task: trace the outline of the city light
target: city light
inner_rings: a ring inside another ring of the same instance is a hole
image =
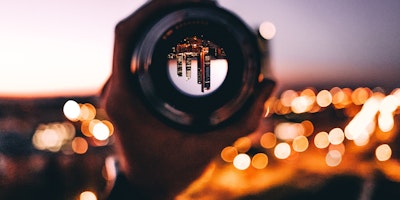
[[[267,21],[262,23],[261,24],[259,27],[259,32],[262,37],[267,40],[273,39],[276,34],[276,28],[274,24],[270,22]]]
[[[250,166],[251,162],[251,161],[250,157],[246,154],[239,154],[234,158],[233,163],[234,167],[240,170],[244,170],[248,168]]]

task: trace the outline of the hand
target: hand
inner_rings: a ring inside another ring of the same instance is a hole
[[[264,103],[271,94],[275,82],[266,79],[260,82],[256,88],[251,98],[254,98],[253,104],[232,124],[205,133],[197,134],[189,133],[170,127],[153,115],[143,103],[139,95],[132,88],[128,77],[132,54],[130,50],[131,46],[135,44],[135,35],[129,34],[140,28],[140,22],[146,17],[141,12],[133,17],[129,17],[118,25],[116,29],[114,58],[113,65],[113,72],[102,94],[104,107],[115,127],[116,147],[120,156],[121,170],[125,175],[131,188],[135,191],[139,191],[149,199],[171,199],[198,177],[213,158],[226,146],[231,144],[238,138],[254,131],[257,127],[264,111]]]

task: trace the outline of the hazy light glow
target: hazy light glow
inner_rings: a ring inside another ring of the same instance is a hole
[[[285,122],[278,124],[275,128],[275,134],[278,139],[285,140],[292,140],[296,137],[300,135],[304,135],[304,128],[301,124],[297,123],[293,123]]]
[[[251,138],[246,137],[242,137],[240,138],[239,138],[235,141],[233,145],[237,150],[239,152],[243,153],[248,151],[251,147],[252,143],[250,139]]]
[[[232,146],[227,146],[229,147],[225,147],[221,152],[221,156],[222,160],[224,160],[226,162],[233,162],[234,158],[238,155],[238,152],[236,148]]]
[[[327,165],[331,167],[333,167],[337,166],[341,163],[342,159],[342,155],[339,151],[335,150],[332,150],[328,152],[325,159]]]

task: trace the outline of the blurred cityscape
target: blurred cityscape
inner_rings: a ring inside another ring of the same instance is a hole
[[[316,89],[311,87],[300,90],[282,90],[265,102],[265,115],[256,131],[221,150],[221,154],[210,164],[204,174],[177,197],[178,200],[195,199],[363,199],[398,199],[400,195],[400,150],[399,134],[400,114],[400,88],[389,91],[379,88],[344,88]],[[73,199],[82,200],[105,199],[116,177],[118,162],[114,156],[113,125],[108,120],[105,111],[99,107],[99,97],[77,97],[38,99],[0,99],[0,199]]]

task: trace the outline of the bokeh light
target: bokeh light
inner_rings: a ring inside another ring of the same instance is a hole
[[[271,149],[272,148],[276,145],[276,141],[277,141],[276,137],[272,132],[268,132],[266,133],[265,133],[261,136],[260,141],[261,146],[267,149]]]
[[[274,154],[276,158],[280,159],[284,159],[288,158],[291,154],[291,148],[289,144],[287,143],[280,143],[277,145],[276,146],[274,150]]]
[[[377,160],[382,161],[386,161],[390,159],[392,155],[392,151],[391,147],[387,144],[383,144],[379,146],[378,146],[375,151],[375,155],[377,159]]]
[[[330,92],[326,90],[324,90],[320,91],[317,95],[316,100],[318,105],[322,107],[326,107],[330,105],[332,102],[332,96]]]
[[[81,193],[79,197],[79,200],[97,200],[97,197],[95,193],[91,191],[85,191]]]
[[[267,167],[268,163],[268,156],[264,153],[258,153],[254,155],[252,159],[251,164],[254,168],[259,169],[263,169]]]
[[[335,128],[333,129],[329,132],[328,137],[330,143],[336,145],[341,144],[344,140],[345,137],[344,134],[343,130],[339,128]]]
[[[246,137],[242,137],[240,138],[239,138],[235,141],[233,145],[237,150],[239,152],[243,153],[248,151],[251,147],[252,143],[250,139],[251,138]]]
[[[72,141],[71,146],[72,144],[72,150],[77,154],[83,154],[87,152],[88,148],[88,144],[86,140],[84,138],[80,137],[75,137]]]
[[[328,166],[333,167],[337,166],[341,163],[342,159],[342,154],[338,151],[336,150],[332,150],[328,152],[325,158],[326,163]]]
[[[329,140],[328,133],[323,131],[318,133],[317,133],[314,138],[314,143],[317,148],[322,149],[328,147],[330,143]]]
[[[270,22],[267,21],[262,23],[261,24],[259,27],[259,32],[262,37],[267,40],[273,39],[276,33],[276,28],[274,24]]]
[[[302,152],[306,151],[309,145],[308,139],[304,136],[297,136],[293,141],[292,146],[294,151],[298,152]]]
[[[68,100],[64,105],[63,110],[64,115],[70,120],[73,121],[77,121],[79,119],[80,113],[80,107],[78,103],[76,101],[72,100]]]
[[[229,147],[225,147],[221,152],[221,156],[222,160],[224,160],[226,162],[233,162],[234,158],[238,155],[238,152],[236,148],[232,146],[227,146]]]
[[[249,155],[241,153],[243,154],[239,154],[234,158],[233,163],[233,164],[236,169],[243,170],[247,169],[250,165],[251,163],[251,159]]]

